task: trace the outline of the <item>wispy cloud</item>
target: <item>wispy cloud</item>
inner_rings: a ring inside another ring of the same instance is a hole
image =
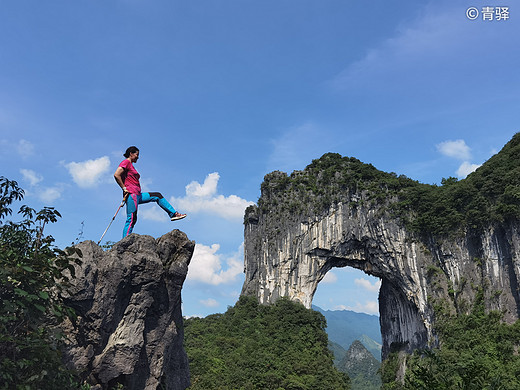
[[[226,258],[221,254],[217,253],[220,248],[220,244],[215,244],[208,246],[201,244],[196,244],[192,260],[191,260],[187,277],[188,281],[200,282],[212,285],[228,284],[235,282],[237,278],[243,271],[243,242],[237,252],[231,256]],[[223,263],[226,263],[226,269],[223,269]]]
[[[328,271],[323,278],[320,283],[329,284],[333,284],[337,282],[338,281],[338,277],[331,271]]]
[[[209,298],[205,300],[199,300],[199,301],[203,306],[208,307],[217,307],[220,305],[219,302],[212,298]]]
[[[35,172],[35,171],[27,169],[20,169],[20,173],[21,173],[25,181],[29,182],[30,185],[33,186],[37,185],[39,183],[43,180],[43,177]]]
[[[19,141],[12,141],[5,139],[0,139],[0,146],[4,150],[12,151],[18,154],[24,160],[34,155],[35,153],[35,148],[34,144],[24,139],[20,139]],[[1,121],[1,116],[0,119]]]
[[[368,291],[373,292],[378,292],[381,286],[381,280],[378,280],[372,284],[369,280],[362,278],[358,279],[355,279],[354,283],[358,286],[359,286]]]
[[[355,306],[338,305],[333,308],[333,310],[347,310],[369,314],[378,314],[379,312],[379,306],[377,301],[366,301],[365,303],[357,302]]]
[[[22,174],[24,180],[28,182],[31,188],[29,193],[39,199],[44,203],[51,204],[61,197],[64,190],[64,185],[60,184],[50,187],[45,187],[40,185],[44,179],[43,176],[32,170],[28,169],[20,169],[20,173]]]
[[[158,207],[151,207],[147,208],[139,208],[139,216],[145,220],[149,220],[159,222],[166,222],[170,221],[170,219],[166,213],[161,209]]]
[[[53,203],[53,202],[61,197],[63,190],[63,188],[59,187],[45,187],[47,188],[42,188],[38,191],[38,195],[37,195],[39,199],[46,203]]]
[[[368,301],[364,303],[358,303],[354,309],[354,311],[358,311],[363,312],[369,314],[378,314],[379,312],[379,305],[377,301]]]
[[[21,157],[25,159],[30,157],[30,156],[34,155],[34,149],[35,149],[34,145],[30,142],[24,139],[22,139],[16,144],[16,149],[18,153]]]
[[[484,74],[490,69],[501,69],[503,56],[510,55],[510,45],[502,37],[513,36],[518,30],[518,24],[505,24],[499,28],[491,28],[484,23],[472,23],[465,18],[465,6],[456,2],[441,1],[428,3],[416,18],[401,25],[392,36],[381,41],[366,51],[365,55],[357,61],[347,65],[332,82],[332,86],[341,90],[374,96],[399,97],[405,93],[408,98],[408,105],[414,105],[422,102],[431,114],[441,107],[445,109],[453,109],[455,99],[459,108],[462,103],[470,105],[475,99],[482,100],[482,93],[475,93],[485,90],[486,100],[511,95],[511,86],[503,82],[497,83],[491,78],[480,78],[476,80],[474,75],[480,73]],[[483,56],[481,50],[486,47],[492,47],[495,55]]]
[[[419,71],[418,65],[421,65],[424,72],[430,72],[437,66],[445,64],[447,55],[457,55],[457,47],[462,46],[468,35],[468,24],[461,22],[459,15],[452,7],[445,6],[435,8],[427,7],[419,17],[407,25],[403,25],[393,36],[383,41],[378,45],[370,49],[362,59],[349,65],[335,80],[337,85],[344,88],[364,83],[375,77],[378,82],[383,78],[391,82],[390,76],[411,70],[415,72]],[[399,78],[393,82],[399,83],[406,80]],[[377,88],[377,81],[373,86]]]
[[[80,188],[87,188],[94,187],[99,184],[100,179],[104,174],[108,172],[110,165],[110,160],[108,156],[104,156],[94,160],[88,160],[81,162],[72,162],[63,164],[68,170],[74,181]]]
[[[207,176],[202,184],[196,181],[189,183],[186,187],[186,195],[181,198],[172,197],[171,202],[179,211],[190,213],[209,213],[214,214],[226,219],[241,221],[246,208],[254,202],[243,199],[238,196],[234,195],[225,196],[217,193],[217,185],[220,178],[218,172],[214,172],[207,175]]]

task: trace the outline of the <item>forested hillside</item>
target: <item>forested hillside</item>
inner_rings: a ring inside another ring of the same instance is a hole
[[[305,308],[300,304],[282,298],[273,305],[259,305],[255,298],[242,296],[234,307],[230,307],[224,314],[216,314],[203,318],[190,318],[185,321],[185,348],[189,358],[192,385],[190,389],[194,390],[227,389],[287,389],[315,390],[350,389],[348,376],[336,370],[333,365],[333,357],[327,346],[328,340],[325,330],[325,318],[319,313]]]
[[[483,303],[483,294],[481,290],[471,313],[454,315],[444,311],[442,306],[437,307],[438,319],[436,330],[440,339],[440,347],[431,350],[417,351],[411,356],[392,354],[382,365],[383,390],[454,390],[458,389],[477,390],[516,390],[520,389],[520,320],[510,325],[502,322],[502,313],[495,311],[486,314]],[[405,377],[396,381],[396,371],[402,358],[407,360],[407,369]]]

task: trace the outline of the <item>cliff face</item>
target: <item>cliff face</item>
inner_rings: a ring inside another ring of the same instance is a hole
[[[190,385],[188,362],[183,346],[183,322],[181,310],[181,290],[194,249],[194,244],[182,232],[175,230],[157,239],[148,236],[130,235],[113,246],[111,250],[105,252],[92,241],[81,242],[78,247],[82,252],[82,265],[76,267],[76,278],[72,280],[72,288],[68,290],[67,301],[79,314],[76,324],[69,323],[63,326],[69,340],[64,354],[68,365],[81,373],[88,383],[103,389],[111,388],[118,383],[123,384],[125,389],[184,389]]]
[[[261,303],[271,303],[283,296],[302,303],[309,309],[318,284],[331,268],[351,266],[383,280],[379,295],[380,320],[383,344],[383,359],[392,351],[410,351],[436,345],[437,341],[434,331],[434,303],[445,302],[453,312],[465,312],[474,301],[478,288],[484,291],[486,308],[505,311],[505,321],[514,321],[520,317],[520,225],[517,218],[509,218],[502,222],[490,222],[473,229],[462,227],[453,234],[420,234],[408,228],[403,218],[396,215],[392,206],[398,202],[399,191],[390,192],[386,186],[382,197],[374,196],[374,188],[385,187],[376,178],[375,168],[368,166],[370,179],[364,177],[368,174],[359,168],[361,163],[349,161],[331,164],[329,160],[337,157],[323,156],[319,168],[294,173],[289,177],[285,173],[275,172],[266,176],[258,206],[247,208],[245,218],[245,279],[242,294],[257,296]],[[361,187],[367,179],[378,185]],[[348,170],[348,178],[344,177],[339,165]],[[403,179],[407,186],[416,185]],[[360,179],[351,181],[353,174]],[[387,179],[398,179],[391,175]]]

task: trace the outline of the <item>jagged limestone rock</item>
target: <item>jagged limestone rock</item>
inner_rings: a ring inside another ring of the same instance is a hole
[[[64,329],[69,341],[64,354],[68,365],[81,373],[88,383],[107,390],[119,382],[126,389],[186,389],[190,384],[188,361],[183,346],[183,323],[181,309],[181,289],[186,276],[195,245],[184,233],[175,230],[157,239],[150,236],[131,235],[118,242],[108,251],[104,251],[92,241],[84,241],[77,246],[82,252],[82,265],[76,267],[76,278],[72,280],[72,288],[67,290],[66,303],[75,308],[79,315],[76,324],[68,323]]]
[[[289,176],[281,171],[266,175],[258,204],[247,209],[245,215],[245,280],[241,294],[256,296],[262,304],[271,303],[283,295],[310,308],[318,284],[331,268],[350,266],[382,279],[379,297],[380,317],[383,344],[382,353],[383,360],[393,351],[410,351],[436,346],[438,341],[434,331],[434,303],[444,302],[455,312],[465,312],[474,301],[477,288],[484,287],[486,308],[504,311],[506,321],[512,322],[520,317],[520,225],[518,220],[503,212],[503,220],[488,221],[475,228],[463,226],[453,229],[448,214],[437,234],[410,230],[403,215],[397,215],[394,206],[407,188],[429,191],[410,179],[382,172],[369,165],[337,155],[327,154],[302,171],[296,171]],[[498,210],[518,208],[518,200],[511,196],[503,201],[507,207],[495,206],[496,199],[491,199],[489,209]],[[517,134],[509,146],[510,160],[517,166],[520,138]],[[501,163],[502,156],[497,156],[491,164],[479,170],[487,175]],[[476,187],[487,185],[481,173],[473,182],[459,183]],[[415,205],[410,205],[408,217],[417,217]],[[461,210],[460,219],[479,220],[471,213],[468,218]],[[465,202],[455,196],[462,211]],[[486,189],[490,192],[495,184],[492,180]]]

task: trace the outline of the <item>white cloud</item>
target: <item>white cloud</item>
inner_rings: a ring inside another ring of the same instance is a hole
[[[38,185],[43,181],[43,178],[44,177],[32,170],[26,169],[20,169],[20,173],[22,174],[24,180],[28,182],[32,188],[31,189],[31,195],[36,197],[45,203],[51,204],[55,201],[60,198],[64,189],[64,185],[60,184],[56,185],[52,187],[42,187]]]
[[[216,307],[220,305],[219,302],[212,298],[209,298],[205,300],[199,300],[199,301],[203,306],[208,307]]]
[[[356,307],[352,310],[362,312],[369,314],[378,314],[379,312],[379,306],[377,301],[368,301],[363,304],[359,303],[357,303]]]
[[[481,166],[482,165],[476,164],[472,164],[466,161],[460,165],[460,166],[457,171],[457,175],[460,179],[464,178],[471,173]]]
[[[328,284],[332,284],[336,283],[338,279],[336,275],[331,271],[328,271],[323,278],[320,283]]]
[[[24,180],[26,180],[31,186],[35,186],[43,180],[43,177],[32,170],[24,169],[20,169],[20,171],[23,176]]]
[[[208,175],[202,184],[196,181],[189,183],[186,187],[186,195],[182,198],[178,198],[172,197],[170,202],[177,209],[182,212],[191,213],[205,212],[218,215],[226,219],[233,220],[241,220],[244,214],[245,208],[254,203],[243,199],[235,195],[230,195],[226,197],[222,195],[217,195],[217,186],[220,176],[216,171]]]
[[[209,246],[201,244],[196,244],[193,256],[189,266],[187,277],[188,281],[200,282],[213,285],[227,284],[235,282],[238,275],[243,274],[243,242],[239,248],[238,252],[223,260],[223,255],[219,254],[220,245],[216,244]],[[224,261],[227,266],[225,270],[221,267]]]
[[[378,280],[372,284],[369,280],[362,278],[360,279],[355,279],[354,283],[359,286],[368,291],[374,292],[378,292],[381,286],[381,280]]]
[[[443,155],[461,160],[468,160],[471,158],[471,154],[470,149],[467,145],[464,140],[460,139],[453,141],[445,141],[440,143],[436,145],[438,151]]]
[[[471,173],[481,166],[480,164],[473,164],[468,161],[471,157],[471,152],[469,147],[464,140],[460,139],[453,141],[445,141],[440,143],[436,145],[438,151],[442,154],[446,156],[454,158],[463,161],[459,167],[456,172],[458,178],[460,179],[464,178]]]
[[[139,208],[139,217],[140,217],[145,220],[149,220],[159,222],[165,222],[170,221],[170,219],[166,213],[161,209],[157,206],[158,207]]]
[[[195,314],[191,315],[183,316],[183,319],[198,318],[204,318],[205,316],[198,314]]]
[[[43,202],[48,203],[52,203],[56,200],[60,198],[61,196],[62,189],[58,187],[49,187],[47,188],[43,188],[38,190],[38,198],[42,200]]]
[[[16,146],[16,149],[22,158],[27,158],[33,155],[34,153],[34,145],[28,141],[24,139],[21,139]]]
[[[108,171],[110,166],[110,159],[106,155],[97,159],[80,162],[73,162],[65,164],[75,183],[82,188],[87,188],[96,186],[99,182],[100,177]]]
[[[368,301],[363,304],[359,302],[357,302],[355,306],[338,305],[333,308],[333,310],[348,310],[356,312],[360,312],[373,315],[374,314],[378,314],[379,312],[379,306],[377,301]]]
[[[212,173],[208,174],[202,185],[196,181],[193,181],[186,186],[186,195],[192,197],[197,197],[206,198],[211,197],[216,194],[217,190],[217,185],[220,177],[217,171]]]

